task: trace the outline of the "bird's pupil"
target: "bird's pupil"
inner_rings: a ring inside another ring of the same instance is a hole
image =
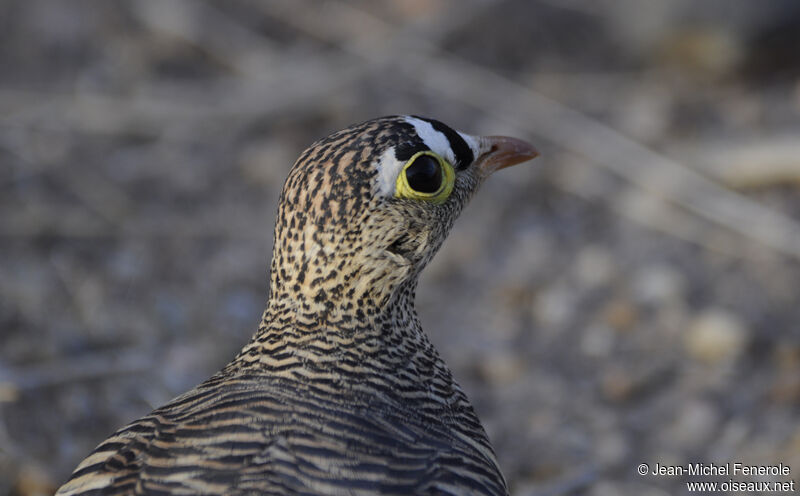
[[[442,171],[439,162],[434,158],[429,155],[420,155],[412,164],[407,167],[405,171],[408,184],[413,190],[424,193],[435,193],[440,189],[442,182]]]

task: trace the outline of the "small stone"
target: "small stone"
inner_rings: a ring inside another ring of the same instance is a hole
[[[697,77],[718,78],[730,73],[736,66],[742,56],[742,52],[739,40],[729,32],[724,30],[710,27],[689,27],[684,29],[676,31],[662,41],[661,53],[666,63],[679,67],[683,71]]]
[[[507,384],[517,379],[524,373],[525,369],[524,362],[520,359],[511,353],[496,352],[480,359],[478,367],[480,375],[490,383],[498,385]]]
[[[534,301],[533,315],[540,324],[542,329],[553,329],[566,323],[570,316],[575,312],[576,306],[576,297],[568,288],[562,285],[558,285],[543,292],[536,297]]]
[[[774,356],[774,362],[779,369],[789,371],[800,371],[800,345],[789,344],[785,343],[778,343],[775,347],[773,354]]]
[[[556,415],[545,409],[539,411],[531,412],[527,420],[528,428],[528,433],[533,436],[537,436],[545,438],[556,429],[559,427],[560,420]]]
[[[585,330],[583,337],[580,342],[580,351],[587,356],[599,358],[608,356],[613,349],[615,336],[612,330],[608,327],[604,325],[592,325]]]
[[[590,246],[583,249],[579,253],[574,267],[577,278],[582,285],[589,288],[595,287],[606,283],[612,278],[614,271],[613,259],[607,250],[597,247]]]
[[[776,377],[771,381],[770,392],[770,396],[771,400],[777,403],[792,404],[800,400],[800,346],[793,343],[779,342],[774,346],[772,363],[774,364]]]
[[[617,433],[607,433],[599,438],[595,446],[595,459],[604,466],[612,466],[623,462],[630,452],[628,444],[623,436]]]
[[[0,403],[11,403],[17,401],[19,397],[19,391],[13,383],[0,381]]]
[[[701,445],[716,436],[717,429],[720,424],[719,414],[714,406],[709,402],[698,400],[686,402],[681,409],[676,420],[669,430],[669,435],[681,447],[693,448]]]
[[[56,491],[57,487],[43,469],[39,467],[31,465],[26,465],[21,468],[18,474],[10,494],[15,494],[21,496],[42,496],[51,495]]]
[[[743,351],[748,341],[748,331],[736,315],[724,310],[709,310],[696,317],[690,323],[685,336],[685,347],[691,357],[702,362],[712,364],[735,360]]]
[[[637,273],[633,283],[633,292],[637,301],[646,304],[659,305],[668,303],[682,298],[685,289],[686,283],[684,276],[679,272],[669,267],[661,265],[647,267]]]
[[[622,332],[631,330],[635,325],[638,320],[638,312],[632,303],[627,300],[615,300],[606,305],[603,312],[603,319],[607,325],[616,330]]]
[[[778,375],[772,382],[770,389],[770,398],[774,403],[793,404],[800,400],[800,374],[796,373],[781,371]]]
[[[603,374],[601,380],[601,390],[604,398],[611,401],[618,402],[624,401],[630,397],[634,390],[635,385],[630,373],[620,368],[613,368]]]

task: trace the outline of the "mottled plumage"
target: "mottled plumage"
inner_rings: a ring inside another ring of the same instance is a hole
[[[58,494],[507,494],[506,485],[487,437],[469,401],[422,330],[413,303],[419,273],[435,253],[471,194],[493,170],[533,158],[535,150],[522,141],[501,137],[479,138],[459,133],[435,120],[398,116],[377,119],[345,129],[313,144],[301,155],[291,171],[282,192],[276,224],[268,304],[257,332],[233,361],[207,381],[112,435],[82,462]]]

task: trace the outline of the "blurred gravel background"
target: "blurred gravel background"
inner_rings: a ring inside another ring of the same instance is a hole
[[[415,113],[434,117],[469,133],[523,136],[541,147],[542,158],[494,176],[470,205],[421,283],[418,306],[426,329],[468,392],[489,432],[514,495],[685,495],[684,477],[639,477],[637,464],[705,462],[786,463],[800,482],[800,48],[800,4],[794,1],[412,0],[338,2],[227,0],[0,0],[0,494],[49,494],[96,444],[119,427],[200,382],[228,361],[253,333],[266,297],[267,268],[277,197],[289,167],[305,145],[347,125],[384,114]]]

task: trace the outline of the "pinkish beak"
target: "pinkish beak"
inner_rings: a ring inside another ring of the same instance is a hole
[[[524,162],[532,159],[539,155],[538,151],[530,144],[525,141],[516,138],[501,136],[488,136],[481,138],[482,144],[488,150],[479,160],[478,168],[488,175],[498,170]]]

